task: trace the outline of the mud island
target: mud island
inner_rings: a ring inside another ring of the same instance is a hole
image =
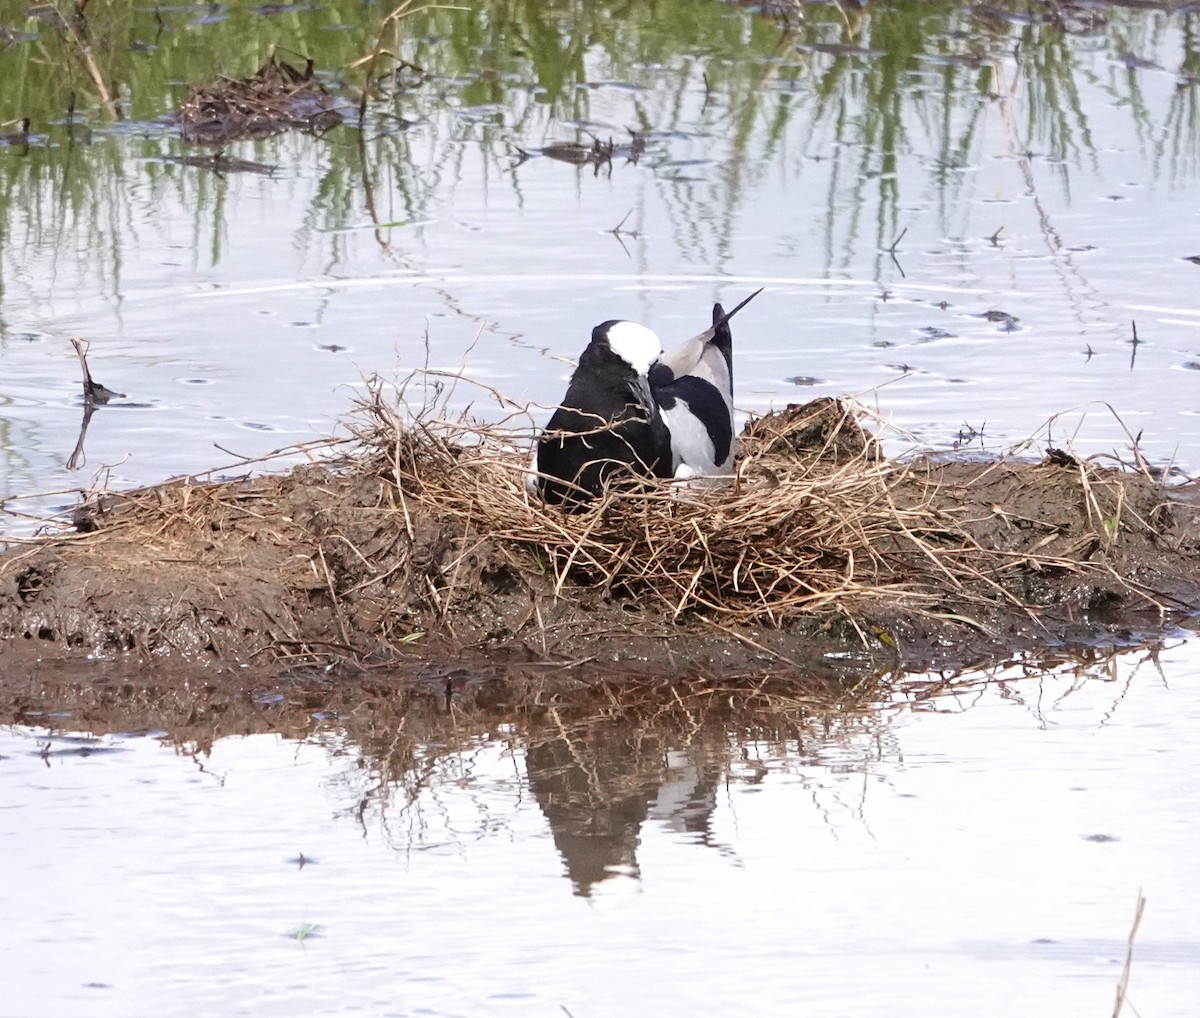
[[[838,663],[840,670],[959,668],[1003,659],[1014,652],[1120,645],[1194,614],[1200,589],[1200,505],[1194,483],[1167,485],[1150,470],[1103,467],[1052,449],[1042,461],[883,458],[854,408],[827,398],[752,420],[743,431],[737,476],[729,485],[693,487],[657,481],[641,491],[611,491],[586,513],[566,514],[531,500],[523,485],[527,455],[488,430],[412,418],[373,389],[362,404],[348,452],[280,474],[204,483],[187,480],[89,499],[75,513],[71,528],[10,544],[0,561],[0,660],[50,667],[104,658],[232,670],[265,678],[314,667],[328,674],[375,665],[568,666],[581,673],[631,669],[655,674],[762,674]]]

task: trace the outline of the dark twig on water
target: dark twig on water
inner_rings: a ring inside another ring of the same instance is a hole
[[[100,405],[106,404],[113,398],[124,398],[126,394],[116,392],[95,381],[91,376],[86,357],[86,353],[88,345],[81,337],[75,336],[70,340],[79,358],[82,370],[83,380],[83,393],[85,404]]]
[[[586,131],[592,140],[590,144],[577,141],[563,142],[555,142],[541,149],[540,154],[554,160],[578,166],[594,165],[598,175],[599,167],[607,165],[611,169],[611,162],[614,145],[610,139],[607,143]]]
[[[233,172],[258,174],[271,177],[279,170],[278,165],[268,164],[233,158],[226,155],[223,149],[219,148],[211,154],[197,155],[166,155],[158,157],[164,162],[197,168],[211,172],[221,180],[226,180],[226,174]]]
[[[604,167],[611,178],[613,158],[623,157],[627,164],[637,164],[646,147],[645,137],[640,131],[626,127],[631,139],[627,142],[619,142],[610,137],[606,140],[582,128],[578,129],[588,136],[590,142],[574,141],[553,142],[539,149],[526,150],[510,141],[506,142],[516,153],[511,169],[519,166],[534,154],[578,167],[593,166],[596,177]]]
[[[87,343],[80,337],[71,337],[71,343],[75,350],[81,364],[84,407],[81,425],[76,444],[66,463],[67,470],[75,470],[84,463],[84,442],[89,423],[96,407],[107,403],[113,398],[124,398],[125,394],[116,392],[95,381],[91,376],[86,357]]]
[[[981,448],[983,445],[983,439],[986,427],[986,418],[978,428],[976,428],[965,421],[959,430],[957,438],[953,443],[952,447],[958,449],[971,444],[975,439],[979,439]]]
[[[631,257],[630,253],[621,237],[628,237],[635,240],[641,237],[640,231],[634,230],[624,230],[623,227],[633,213],[634,209],[631,209],[616,226],[609,231],[618,241],[627,255]]]
[[[993,246],[997,246],[1000,235],[1004,232],[1005,228],[1002,224],[993,234],[986,238]]]
[[[908,231],[908,227],[905,227],[901,232],[894,240],[892,244],[887,250],[893,262],[900,273],[902,278],[906,278],[906,275],[896,255],[896,252],[899,244]]]
[[[1131,321],[1132,330],[1130,371],[1132,371],[1135,365],[1137,350],[1140,341],[1137,334],[1136,321]]]
[[[515,168],[525,162],[531,157],[531,153],[527,150],[516,144],[510,140],[505,141],[515,153],[514,160],[510,168]]]

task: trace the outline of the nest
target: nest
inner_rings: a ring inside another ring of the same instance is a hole
[[[341,123],[343,118],[337,107],[339,101],[314,77],[312,60],[301,70],[272,56],[250,77],[238,80],[223,78],[214,85],[193,87],[177,115],[183,140],[195,144],[224,144],[232,141],[265,137],[296,129],[319,134]]]
[[[412,518],[434,515],[459,534],[456,568],[470,558],[476,571],[508,566],[517,577],[544,577],[556,599],[587,589],[632,602],[660,618],[700,615],[721,627],[778,626],[801,617],[837,612],[858,628],[863,606],[874,599],[970,623],[969,609],[1000,601],[1023,608],[1021,576],[1113,572],[1095,544],[1105,536],[1102,525],[1090,530],[1086,547],[1060,520],[1039,521],[1046,532],[1001,543],[979,531],[979,503],[991,497],[986,489],[974,500],[954,490],[929,462],[899,463],[882,459],[877,442],[863,429],[864,409],[845,400],[821,399],[752,421],[742,435],[737,475],[728,483],[693,485],[651,480],[633,490],[612,488],[583,513],[566,514],[532,500],[523,486],[528,462],[509,436],[476,424],[406,420],[374,392],[364,403],[356,437],[367,452],[369,466],[392,486],[396,510],[412,537]],[[1105,520],[1124,503],[1126,524],[1137,523],[1122,484],[1095,477],[1089,486],[1085,470],[1086,520]],[[1073,502],[1077,479],[1068,478]]]

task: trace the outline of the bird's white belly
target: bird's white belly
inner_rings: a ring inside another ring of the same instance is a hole
[[[726,462],[719,464],[715,463],[715,446],[704,424],[692,414],[685,401],[678,400],[674,408],[661,410],[670,433],[672,453],[672,471],[675,476],[689,477],[698,475],[731,472],[734,457],[732,446]]]

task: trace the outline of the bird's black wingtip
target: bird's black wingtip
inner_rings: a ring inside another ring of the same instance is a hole
[[[739,302],[730,312],[725,312],[721,304],[719,303],[714,304],[713,313],[713,328],[718,329],[726,323],[744,307],[765,289],[761,287]]]

